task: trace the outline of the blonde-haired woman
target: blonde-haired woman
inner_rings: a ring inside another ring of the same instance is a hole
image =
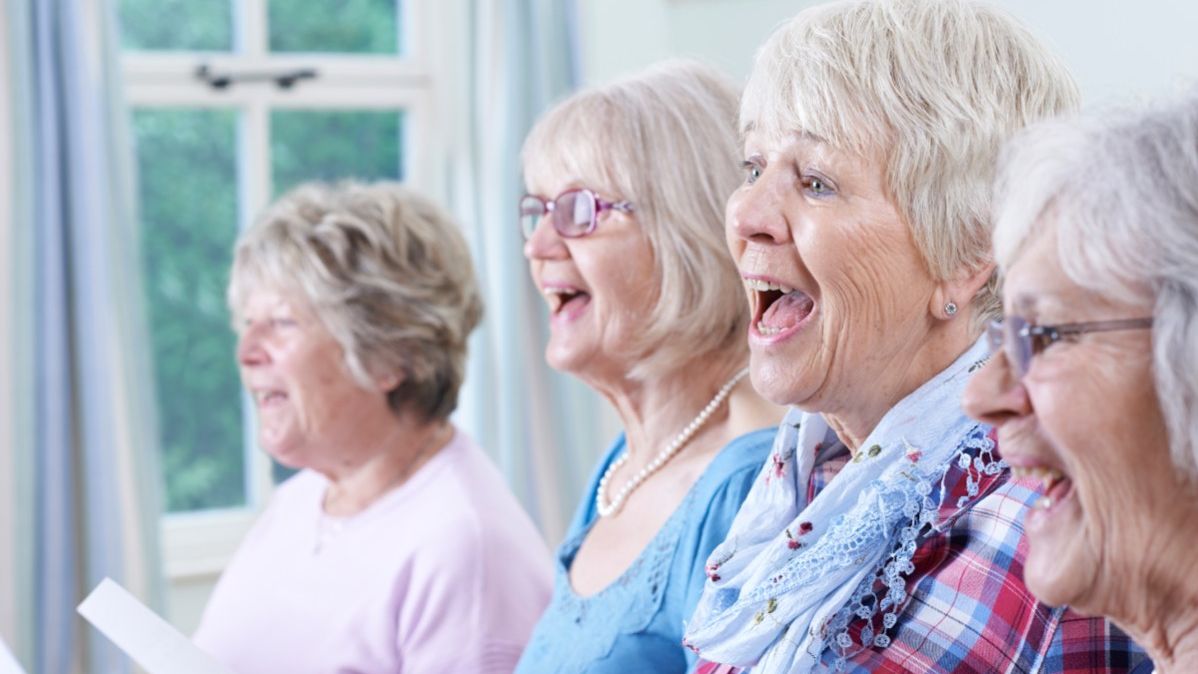
[[[996,454],[991,429],[966,417],[959,402],[966,382],[988,354],[981,328],[998,307],[988,245],[990,187],[999,145],[1021,127],[1072,108],[1078,96],[1070,74],[1025,29],[1002,11],[970,0],[850,0],[811,7],[780,28],[760,50],[742,104],[744,180],[728,204],[727,238],[749,290],[754,319],[748,337],[754,386],[769,400],[795,406],[782,425],[772,456],[724,542],[711,557],[711,580],[686,635],[706,661],[701,672],[750,668],[754,674],[795,674],[832,670],[862,672],[1077,672],[1125,670],[1143,656],[1108,622],[1045,606],[1032,597],[1019,573],[1026,549],[1020,519],[1037,495],[1014,481]]]
[[[482,308],[468,249],[454,222],[437,206],[398,184],[304,185],[283,196],[238,241],[228,295],[239,338],[237,357],[243,382],[255,401],[259,445],[281,463],[303,470],[281,485],[223,574],[207,607],[194,641],[234,671],[245,673],[510,673],[548,596],[551,577],[548,553],[535,528],[481,449],[449,421],[463,380],[467,338],[481,318]]]
[[[702,589],[704,559],[724,534],[766,455],[780,410],[758,398],[744,377],[747,354],[742,337],[748,314],[739,279],[722,243],[722,205],[738,180],[734,133],[736,92],[721,76],[696,64],[674,63],[571,97],[547,113],[530,133],[522,155],[528,193],[521,206],[530,271],[550,310],[550,334],[545,356],[552,367],[575,375],[604,395],[618,411],[625,430],[600,462],[558,554],[554,596],[517,670],[523,673],[684,672],[694,658],[681,647],[681,629]]]

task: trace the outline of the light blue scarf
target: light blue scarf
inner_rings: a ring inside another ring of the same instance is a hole
[[[906,602],[906,577],[914,571],[912,560],[920,533],[940,526],[939,512],[945,492],[944,477],[954,463],[967,471],[969,493],[955,505],[960,507],[977,494],[980,476],[997,474],[1005,465],[989,456],[993,446],[984,427],[966,417],[959,402],[969,376],[985,358],[988,350],[982,339],[947,368],[897,404],[883,417],[854,458],[815,499],[807,503],[807,483],[830,427],[820,415],[791,410],[778,431],[771,456],[734,521],[728,537],[709,557],[707,584],[686,632],[685,643],[709,661],[753,668],[754,674],[800,674],[812,671],[826,648],[833,647],[842,659],[864,648],[888,646],[888,633]],[[849,624],[858,619],[867,621],[858,643],[849,635]],[[880,611],[883,628],[876,634],[868,623]],[[879,580],[886,589],[875,592]]]

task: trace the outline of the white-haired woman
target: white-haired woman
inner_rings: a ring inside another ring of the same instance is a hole
[[[758,398],[744,377],[747,355],[741,336],[748,316],[739,281],[722,243],[722,204],[737,182],[734,128],[736,93],[719,75],[697,64],[677,63],[658,67],[624,81],[576,94],[542,116],[526,141],[522,160],[528,193],[522,204],[527,255],[533,280],[550,306],[550,333],[545,356],[552,367],[578,376],[615,406],[625,429],[601,460],[558,554],[555,593],[517,670],[523,673],[685,672],[694,657],[681,647],[681,629],[701,593],[705,557],[724,535],[767,452],[781,410]]]
[[[281,486],[220,579],[194,641],[236,672],[396,674],[400,672],[511,672],[550,591],[551,569],[547,550],[531,522],[482,451],[449,421],[464,375],[467,338],[481,318],[482,308],[466,243],[450,218],[432,203],[397,184],[305,185],[283,196],[238,241],[228,296],[239,338],[238,357],[243,383],[255,400],[259,445],[283,464],[304,469]]]
[[[959,405],[964,384],[987,354],[981,328],[997,307],[988,246],[990,185],[999,144],[1023,125],[1071,108],[1078,95],[1069,74],[1027,31],[1002,12],[967,0],[856,0],[811,7],[778,30],[760,50],[741,106],[745,179],[727,206],[728,245],[748,286],[753,315],[749,336],[753,384],[770,400],[795,406],[782,425],[772,456],[724,542],[710,558],[711,581],[687,632],[688,643],[702,654],[704,672],[751,667],[754,674],[820,671],[1005,672],[1120,671],[1141,656],[1105,622],[1039,604],[1023,584],[1021,513],[1037,495],[1012,481],[994,451],[991,429],[968,418]]]
[[[992,360],[971,382],[966,392],[966,409],[977,418],[996,427],[1004,460],[1040,497],[1026,521],[1030,550],[1023,570],[1029,588],[1045,602],[1109,617],[1148,650],[1160,673],[1198,672],[1198,429],[1198,96],[1172,104],[1038,125],[1019,138],[1006,153],[1000,175],[994,248],[1004,278],[1005,320],[991,326]]]

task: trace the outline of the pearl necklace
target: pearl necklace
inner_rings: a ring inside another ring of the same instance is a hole
[[[602,517],[607,517],[619,511],[629,494],[659,469],[681,449],[708,420],[713,413],[727,398],[734,387],[748,372],[747,367],[729,379],[692,421],[649,463],[640,469],[621,489],[616,496],[605,504],[608,483],[612,473],[629,460],[629,454],[627,450],[616,460],[609,465],[599,482],[595,499],[597,513]]]

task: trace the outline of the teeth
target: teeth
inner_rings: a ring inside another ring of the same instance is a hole
[[[1052,498],[1045,496],[1039,499],[1033,504],[1032,508],[1039,510],[1047,510],[1051,508],[1053,503]]]
[[[744,279],[745,284],[749,289],[762,292],[769,291],[779,291],[785,294],[789,294],[795,290],[794,288],[778,284],[774,284],[760,279]]]
[[[1011,470],[1014,477],[1018,479],[1032,477],[1039,481],[1043,490],[1047,492],[1058,482],[1064,479],[1064,475],[1061,472],[1051,468],[1043,467],[1012,467]]]
[[[765,325],[763,321],[759,321],[756,325],[756,329],[758,333],[764,336],[772,336],[781,333],[785,328],[769,326]]]
[[[558,296],[570,294],[575,294],[578,292],[570,289],[562,288],[551,287],[549,288],[544,288],[542,292],[546,295]]]

